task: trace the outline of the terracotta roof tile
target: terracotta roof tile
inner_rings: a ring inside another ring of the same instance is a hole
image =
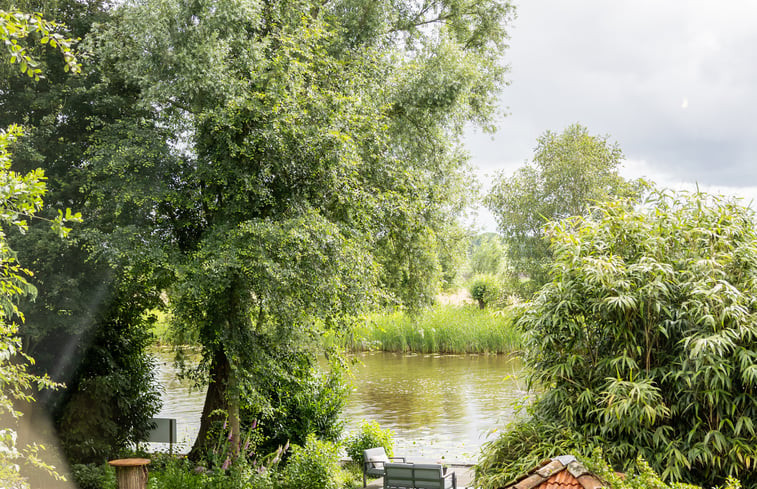
[[[562,471],[554,475],[554,480],[558,483],[564,485],[573,485],[577,482],[575,478],[567,471]]]
[[[543,463],[533,469],[529,474],[513,485],[509,486],[509,489],[599,489],[606,486],[599,479],[587,472],[585,468],[577,462],[571,461],[566,467],[560,460],[554,459],[547,463]]]
[[[540,489],[583,489],[576,479],[567,472],[563,470],[553,475],[538,488]]]

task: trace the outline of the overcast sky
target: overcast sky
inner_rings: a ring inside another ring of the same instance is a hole
[[[511,40],[504,59],[509,63],[511,85],[500,94],[502,112],[508,113],[498,124],[499,130],[493,136],[472,130],[466,137],[466,145],[485,188],[494,173],[501,170],[509,175],[531,157],[538,136],[547,130],[559,132],[576,121],[587,127],[591,134],[606,135],[619,143],[627,158],[621,173],[628,178],[645,177],[664,187],[692,188],[697,184],[705,190],[757,199],[757,2],[739,1],[724,2],[683,0],[670,1],[522,0],[517,4],[517,16],[510,30]],[[485,230],[495,230],[492,216],[480,211],[478,225]]]

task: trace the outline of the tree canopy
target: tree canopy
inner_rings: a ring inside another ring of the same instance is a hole
[[[31,89],[10,75],[2,80],[3,117],[28,120],[30,132],[19,143],[13,165],[20,169],[43,167],[52,180],[50,201],[77,207],[86,218],[69,243],[57,245],[40,226],[13,236],[43,286],[22,333],[29,348],[70,385],[62,397],[49,399],[69,454],[77,461],[102,459],[143,433],[156,402],[144,349],[151,307],[171,307],[176,335],[199,342],[204,356],[195,378],[210,384],[196,454],[220,409],[227,412],[238,441],[241,424],[257,418],[271,439],[291,434],[290,426],[304,426],[291,441],[303,443],[308,430],[333,437],[338,386],[315,373],[313,353],[324,330],[342,328],[361,310],[373,304],[415,308],[430,303],[442,279],[450,276],[443,262],[463,240],[455,215],[466,204],[468,172],[459,137],[468,122],[489,126],[507,69],[500,59],[513,9],[507,1],[368,2],[360,0],[313,2],[138,0],[111,5],[103,1],[39,3],[69,25],[86,55],[78,80],[63,78],[68,61],[39,56],[47,78]],[[61,349],[83,357],[82,364],[60,360]],[[122,383],[130,392],[111,388]]]
[[[484,201],[495,217],[507,245],[508,263],[516,290],[528,295],[537,289],[547,281],[547,271],[550,260],[549,244],[545,237],[543,229],[548,222],[572,216],[584,216],[595,202],[630,195],[639,191],[639,182],[627,182],[617,173],[624,157],[618,143],[611,143],[608,136],[593,136],[587,128],[575,123],[559,134],[548,131],[538,138],[533,159],[510,176],[500,173],[495,177],[493,186]],[[523,277],[531,280],[522,282]]]

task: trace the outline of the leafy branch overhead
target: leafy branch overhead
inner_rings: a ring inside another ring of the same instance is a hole
[[[73,51],[73,47],[76,41],[60,33],[65,28],[62,24],[44,19],[41,14],[0,10],[0,38],[6,51],[3,57],[13,64],[18,64],[21,73],[25,73],[31,78],[38,80],[44,77],[40,63],[26,41],[30,39],[41,45],[47,45],[59,51],[63,58],[65,71],[75,73],[79,72],[81,68]]]
[[[37,168],[26,173],[13,171],[10,147],[23,133],[21,126],[13,124],[6,130],[0,130],[0,387],[0,417],[5,421],[0,432],[0,484],[9,487],[28,487],[28,483],[21,473],[20,463],[42,469],[55,479],[62,479],[55,469],[39,456],[45,446],[32,442],[18,449],[16,423],[23,413],[18,406],[35,401],[34,392],[61,387],[59,383],[53,382],[47,374],[35,375],[32,370],[35,360],[22,349],[22,340],[17,331],[25,318],[19,306],[22,299],[36,296],[36,289],[28,280],[33,274],[19,263],[16,252],[8,242],[8,234],[13,231],[26,232],[31,219],[48,221],[55,232],[63,237],[71,230],[63,225],[70,221],[81,221],[81,216],[67,209],[51,220],[43,219],[38,215],[43,205],[43,197],[47,191],[43,169]],[[38,42],[58,49],[64,57],[66,71],[78,71],[77,61],[71,50],[72,41],[55,32],[62,25],[42,19],[40,15],[0,11],[0,39],[8,51],[1,56],[12,63],[18,63],[21,72],[36,80],[42,77],[38,63],[19,41],[28,37],[36,37]]]
[[[2,188],[0,210],[0,219],[4,226],[11,226],[24,233],[28,228],[30,218],[41,220],[48,220],[36,215],[42,208],[43,202],[42,197],[47,189],[43,170],[38,168],[25,174],[19,174],[11,169],[11,154],[7,148],[23,133],[21,126],[13,125],[7,130],[0,130],[0,190]],[[64,211],[58,209],[58,216],[49,221],[52,227],[60,236],[65,237],[71,229],[64,225],[68,222],[81,222],[81,213],[73,213],[69,208]]]

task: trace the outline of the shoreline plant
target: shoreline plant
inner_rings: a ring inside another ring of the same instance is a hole
[[[415,315],[403,311],[387,312],[379,312],[367,315],[364,321],[353,326],[349,336],[344,341],[344,349],[351,351],[365,351],[376,350],[400,352],[439,353],[461,354],[468,353],[484,353],[501,354],[510,353],[520,350],[522,345],[521,334],[512,320],[508,309],[497,311],[480,310],[477,306],[438,306],[423,311]]]
[[[383,447],[389,457],[393,456],[394,441],[393,438],[394,434],[391,429],[382,429],[377,421],[363,421],[358,431],[349,433],[344,443],[346,454],[361,468],[365,461],[363,457],[363,451],[372,448]]]
[[[476,300],[480,309],[484,309],[493,305],[499,300],[502,292],[502,286],[498,278],[491,274],[479,274],[474,276],[469,287],[469,291],[472,298]]]

